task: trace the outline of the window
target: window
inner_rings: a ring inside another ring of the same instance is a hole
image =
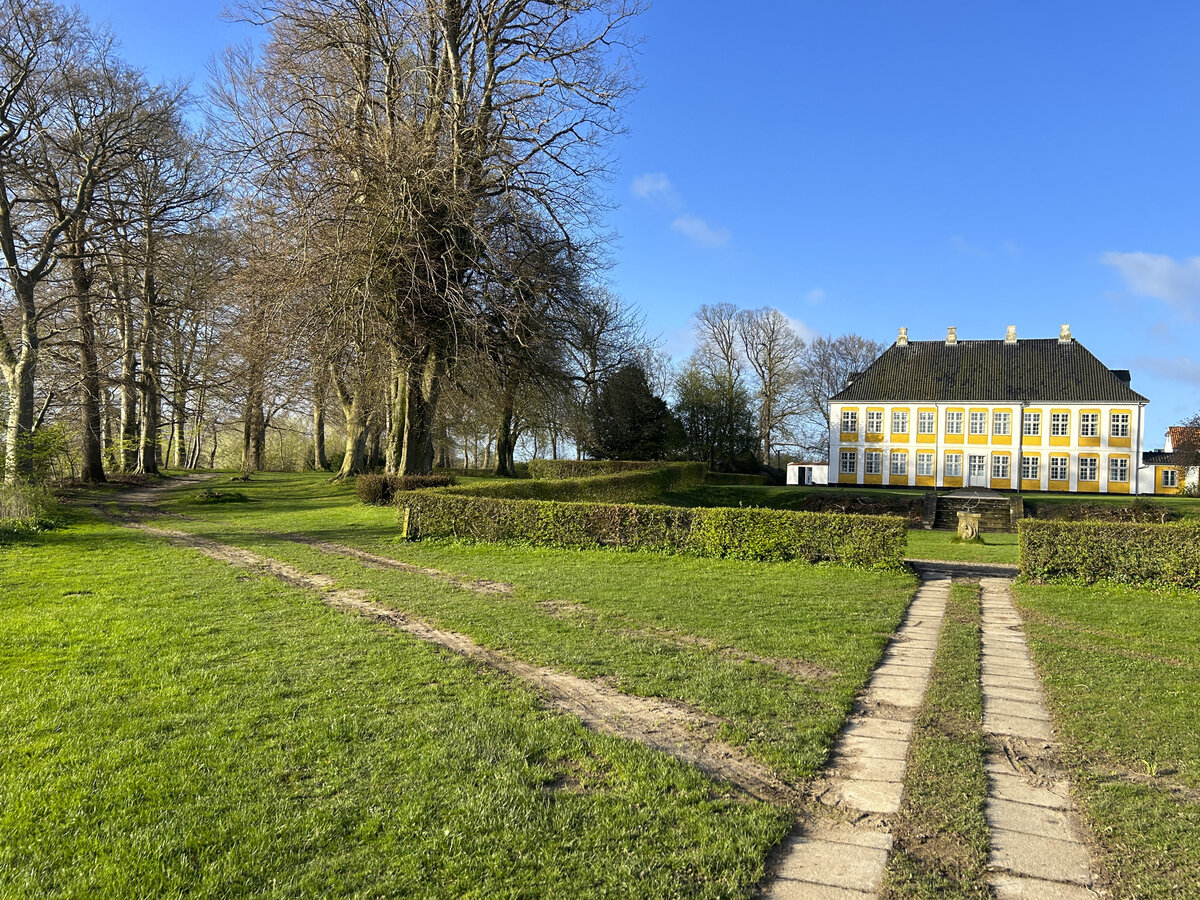
[[[1129,428],[1130,422],[1130,415],[1127,413],[1113,413],[1111,417],[1111,437],[1118,438],[1128,438],[1130,434]]]
[[[858,430],[858,426],[857,411],[854,410],[842,411],[841,433],[853,433],[857,434]]]
[[[1162,487],[1178,487],[1178,471],[1175,469],[1164,469],[1162,473]]]
[[[1083,413],[1080,417],[1080,437],[1099,437],[1099,413]]]
[[[893,475],[907,475],[907,453],[892,453],[891,458],[890,473]]]
[[[871,434],[882,434],[883,428],[883,411],[867,411],[867,432]]]
[[[1082,457],[1079,461],[1079,481],[1098,481],[1097,469],[1098,471],[1098,460],[1095,458]]]
[[[1023,418],[1023,434],[1027,436],[1040,436],[1040,430],[1041,414],[1038,412],[1025,412]]]
[[[854,451],[840,451],[840,472],[844,474],[855,474],[857,470],[857,453]]]
[[[864,459],[864,474],[871,475],[880,475],[882,472],[882,451],[866,451]]]
[[[917,458],[917,476],[934,476],[934,463],[935,455],[932,453],[918,453]]]
[[[972,411],[970,414],[970,435],[987,435],[987,416],[986,412],[978,412]]]
[[[1109,479],[1110,482],[1128,482],[1128,460],[1124,458],[1115,458],[1110,458]]]
[[[963,432],[963,413],[960,411],[951,411],[946,413],[946,434],[956,434],[961,435]]]
[[[908,411],[894,411],[892,417],[892,429],[893,433],[902,433],[907,434],[908,430]]]
[[[993,435],[1011,435],[1011,413],[1007,412],[995,412],[993,416]]]
[[[1051,418],[1051,436],[1056,436],[1063,437],[1069,435],[1070,413],[1052,413]]]
[[[931,411],[920,411],[918,421],[918,434],[932,434],[936,433],[936,413]]]
[[[1062,456],[1052,456],[1050,459],[1050,465],[1049,478],[1053,481],[1067,481],[1069,478],[1069,458]]]
[[[948,453],[945,458],[945,475],[952,477],[962,477],[962,454],[958,453]]]
[[[1022,479],[1027,480],[1040,480],[1040,459],[1036,456],[1024,456],[1022,459]]]
[[[1005,479],[1009,478],[1010,464],[1010,459],[1008,455],[1003,455],[997,454],[992,456],[992,478],[999,479]]]

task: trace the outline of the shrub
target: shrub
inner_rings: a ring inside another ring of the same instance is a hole
[[[494,467],[489,468],[475,467],[470,468],[436,467],[433,474],[464,477],[483,477],[488,478],[497,477]],[[530,477],[530,462],[516,462],[513,466],[512,478],[523,479]]]
[[[361,503],[372,505],[387,505],[391,503],[395,494],[402,491],[453,486],[457,483],[457,479],[447,475],[410,475],[364,474],[356,477],[356,494]]]
[[[1077,501],[1063,502],[1026,502],[1032,508],[1035,518],[1049,520],[1115,522],[1138,523],[1164,523],[1178,517],[1170,507],[1144,497],[1136,497],[1125,503]]]
[[[192,499],[192,503],[201,504],[228,503],[237,503],[248,502],[247,495],[237,491],[223,491],[207,488],[196,493]]]
[[[1159,524],[1025,520],[1019,523],[1019,558],[1022,575],[1039,580],[1070,580],[1088,582],[1104,579],[1137,584],[1165,584],[1200,589],[1200,523]]]
[[[608,475],[556,480],[536,479],[521,481],[496,482],[458,487],[453,493],[482,497],[570,502],[586,501],[620,503],[652,502],[658,500],[664,493],[697,485],[703,482],[705,467],[700,463],[674,463]]]
[[[627,549],[688,552],[700,556],[760,560],[832,561],[864,568],[899,568],[906,545],[905,522],[897,517],[872,517],[806,513],[750,508],[686,508],[646,505],[561,502],[480,497],[451,492],[416,491],[397,496],[397,505],[409,511],[409,537],[445,537],[494,542],[512,541],[541,546],[576,548],[615,547]]]
[[[705,479],[705,483],[715,485],[752,486],[760,486],[767,484],[767,477],[763,475],[736,473],[727,473],[709,472]]]
[[[557,460],[535,459],[528,463],[530,475],[533,479],[554,480],[612,474],[645,469],[660,468],[665,464],[661,462],[619,460]]]
[[[0,483],[0,538],[21,534],[28,534],[53,528],[57,523],[58,503],[48,487],[21,481],[13,483]]]

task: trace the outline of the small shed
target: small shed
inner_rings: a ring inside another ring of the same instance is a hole
[[[811,461],[788,462],[787,469],[787,485],[823,485],[828,484],[828,461],[815,462]]]

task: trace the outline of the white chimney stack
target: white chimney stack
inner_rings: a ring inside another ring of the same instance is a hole
[[[1017,343],[1016,325],[1007,326],[1005,341],[1006,344],[1013,344]]]
[[[956,327],[951,326],[947,328],[946,345],[949,346],[953,346],[957,344]]]
[[[1062,324],[1060,328],[1059,343],[1069,343],[1072,341],[1072,337],[1069,324]]]
[[[900,327],[898,332],[897,345],[902,347],[908,345],[908,331],[907,327]]]

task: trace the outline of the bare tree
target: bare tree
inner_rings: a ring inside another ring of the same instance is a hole
[[[863,372],[883,351],[884,345],[855,334],[846,334],[835,338],[817,337],[809,345],[804,355],[801,389],[804,402],[803,429],[800,441],[803,448],[815,453],[828,452],[829,406],[830,398],[842,390],[855,374]]]
[[[765,307],[758,309],[740,311],[734,319],[743,354],[755,376],[754,393],[758,406],[756,418],[761,459],[764,465],[770,465],[777,438],[786,433],[794,421],[803,412],[803,398],[801,390],[805,344],[784,314],[777,309]]]

